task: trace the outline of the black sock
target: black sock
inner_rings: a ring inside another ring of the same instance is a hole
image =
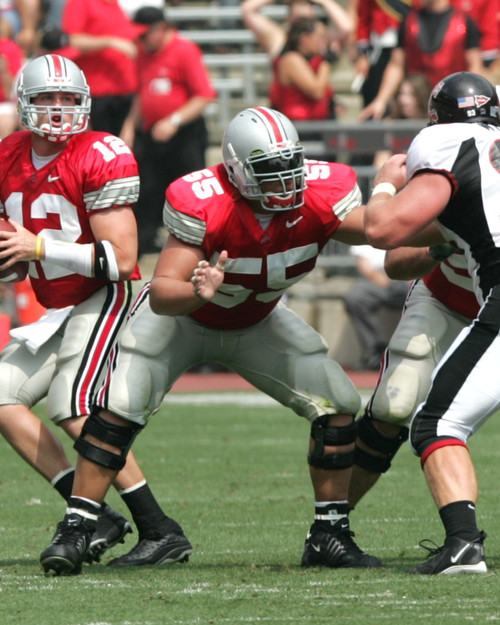
[[[139,533],[140,538],[156,539],[161,537],[168,533],[182,533],[182,528],[177,522],[166,515],[160,507],[148,485],[145,484],[136,489],[121,495],[123,500],[130,511]]]
[[[316,504],[315,509],[315,518],[314,525],[327,531],[338,531],[347,530],[349,527],[349,523],[348,516],[350,509],[348,502],[329,502],[328,504],[320,506],[321,505]]]
[[[94,528],[101,508],[101,505],[95,502],[77,497],[71,496],[68,500],[68,506],[66,514],[70,512],[75,512],[86,519],[86,522],[94,526]]]
[[[75,473],[75,468],[70,468],[66,472],[62,472],[52,480],[51,484],[56,490],[66,501],[70,498],[72,491]]]
[[[479,538],[480,534],[476,521],[475,504],[470,501],[458,501],[443,506],[439,511],[440,516],[446,532],[446,537],[456,536],[469,541]]]

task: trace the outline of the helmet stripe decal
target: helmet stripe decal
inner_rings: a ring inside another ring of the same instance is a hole
[[[256,107],[254,110],[260,114],[271,128],[270,128],[269,132],[271,137],[278,143],[283,142],[286,138],[283,133],[280,125],[278,125],[278,119],[274,116],[270,110],[263,107]]]
[[[48,55],[47,58],[49,62],[49,65],[52,65],[52,68],[49,68],[49,73],[53,73],[55,79],[62,79],[63,77],[62,57],[58,55]]]

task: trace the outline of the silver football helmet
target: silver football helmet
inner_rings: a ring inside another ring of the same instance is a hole
[[[67,58],[54,54],[49,54],[37,58],[27,64],[20,74],[17,87],[18,105],[18,111],[22,124],[27,128],[51,141],[57,142],[67,140],[69,136],[85,131],[88,125],[91,103],[90,91],[84,75],[77,65]],[[40,93],[59,92],[75,94],[76,106],[53,106],[37,105],[32,102]],[[62,115],[68,120],[62,123]]]
[[[243,110],[229,123],[222,140],[223,161],[230,180],[243,197],[252,200],[260,200],[261,207],[271,212],[292,210],[304,205],[305,176],[304,151],[295,128],[290,120],[278,111],[264,107],[256,107]]]

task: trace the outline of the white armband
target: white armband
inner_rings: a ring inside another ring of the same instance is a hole
[[[75,273],[89,277],[94,277],[94,244],[78,244],[44,238],[44,261],[50,263],[66,268]]]
[[[108,241],[104,240],[95,244],[78,244],[61,241],[57,241],[46,239],[44,241],[44,248],[45,252],[44,257],[45,262],[52,263],[68,269],[73,272],[88,277],[94,277],[105,280],[115,281],[119,280],[119,268],[115,253],[112,244]]]

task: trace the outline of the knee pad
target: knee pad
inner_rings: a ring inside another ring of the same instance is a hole
[[[431,375],[443,350],[446,350],[454,335],[447,319],[440,309],[426,304],[416,305],[404,315],[389,342],[387,359],[388,365],[370,403],[370,413],[378,420],[397,425],[408,426],[412,416],[420,403],[425,399],[430,383]]]
[[[389,342],[389,349],[393,352],[411,360],[417,360],[427,358],[431,355],[435,345],[445,336],[448,326],[448,322],[442,311],[434,307],[432,308],[425,304],[421,305],[417,304],[404,315]]]
[[[126,426],[120,426],[107,421],[99,416],[96,411],[93,411],[84,424],[81,434],[74,444],[74,449],[83,457],[97,464],[113,470],[121,470],[125,464],[127,454],[136,436],[142,428],[136,425]],[[120,454],[104,449],[93,444],[86,440],[85,435],[88,434],[100,441],[118,448],[121,452]]]
[[[392,460],[402,444],[408,439],[409,430],[405,427],[401,427],[401,431],[397,437],[391,438],[384,435],[375,428],[372,418],[365,414],[356,422],[358,438],[371,449],[385,455],[383,456],[376,456],[371,454],[358,446],[356,446],[354,456],[354,463],[367,471],[379,473],[384,473],[390,468]]]
[[[342,446],[354,443],[356,438],[356,426],[354,422],[346,426],[334,426],[328,425],[329,415],[325,415],[314,420],[311,426],[311,431],[310,435],[314,442],[314,446],[313,451],[308,454],[308,464],[313,467],[328,470],[339,470],[348,468],[352,466],[354,458],[354,451],[341,453],[325,454],[324,451],[325,446]]]

